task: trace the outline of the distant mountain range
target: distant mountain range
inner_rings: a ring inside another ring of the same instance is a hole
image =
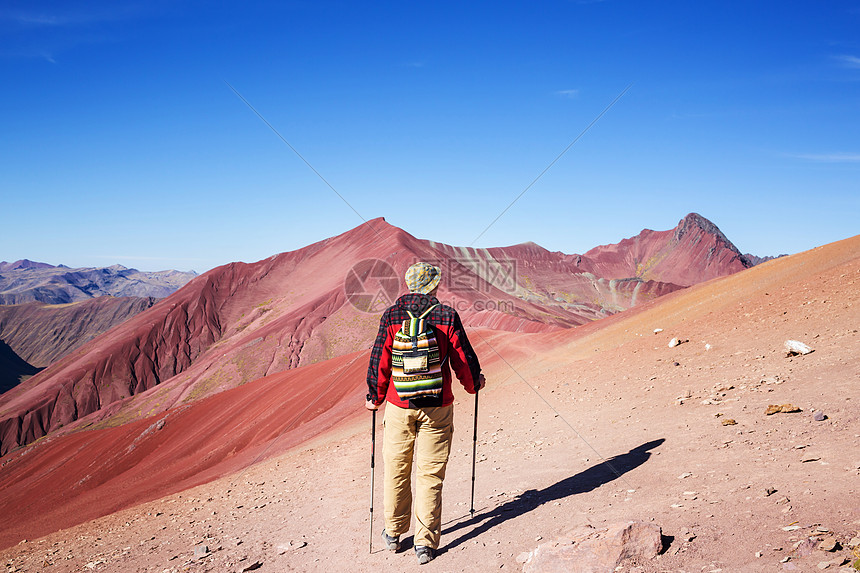
[[[8,390],[88,341],[154,304],[155,299],[166,297],[195,277],[197,273],[173,271],[143,272],[118,265],[104,268],[72,268],[62,265],[56,266],[25,259],[13,262],[0,262],[0,378],[0,392]]]
[[[402,278],[407,266],[422,259],[444,268],[439,299],[457,308],[466,325],[503,331],[534,332],[567,329],[633,307],[693,284],[749,268],[751,264],[712,222],[696,214],[689,214],[672,231],[645,231],[616,245],[598,247],[581,256],[551,252],[533,243],[488,249],[461,248],[418,239],[378,218],[336,237],[250,264],[231,263],[201,275],[173,294],[93,340],[0,397],[0,455],[62,427],[66,431],[83,424],[115,424],[155,413],[279,372],[370,348],[381,311],[406,290]]]
[[[118,265],[101,268],[70,268],[63,265],[55,266],[23,259],[12,263],[0,262],[0,305],[22,304],[29,302],[39,302],[47,304],[63,304],[81,301],[101,296],[165,298],[198,275],[194,271],[184,272],[172,270],[153,272],[144,272]]]

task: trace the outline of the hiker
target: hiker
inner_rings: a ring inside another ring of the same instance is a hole
[[[459,316],[454,309],[439,302],[436,296],[441,277],[440,269],[428,263],[420,262],[408,267],[405,278],[410,293],[402,296],[382,315],[379,331],[372,350],[367,377],[366,409],[374,410],[387,401],[384,417],[383,455],[384,465],[384,507],[385,527],[381,533],[388,550],[397,551],[400,547],[400,537],[409,530],[412,504],[411,477],[414,452],[417,456],[414,548],[420,564],[424,564],[433,559],[441,537],[442,484],[449,455],[453,430],[453,400],[451,368],[466,391],[474,395],[485,383],[477,357],[469,342]]]

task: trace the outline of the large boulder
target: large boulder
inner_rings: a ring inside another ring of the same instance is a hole
[[[628,559],[642,561],[654,558],[662,549],[662,535],[661,528],[654,524],[632,521],[612,525],[598,529],[591,526],[578,527],[551,541],[540,545],[532,551],[521,555],[518,561],[523,562],[523,573],[612,573],[619,564]]]

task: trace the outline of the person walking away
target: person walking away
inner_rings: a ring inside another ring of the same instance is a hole
[[[396,552],[400,547],[400,538],[409,530],[413,501],[411,479],[413,456],[416,464],[414,548],[420,564],[432,561],[440,544],[441,526],[442,487],[453,434],[453,399],[451,369],[467,393],[474,394],[486,383],[478,359],[471,346],[456,310],[439,302],[436,296],[441,278],[440,268],[420,261],[407,269],[405,280],[410,292],[398,298],[395,304],[383,313],[368,367],[366,409],[375,410],[385,402],[383,445],[384,475],[384,511],[385,525],[382,536],[388,549]]]

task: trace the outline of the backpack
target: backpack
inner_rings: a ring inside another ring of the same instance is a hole
[[[392,381],[400,399],[404,401],[426,396],[441,396],[443,387],[442,368],[439,348],[433,328],[424,318],[438,305],[433,305],[417,318],[407,310],[410,318],[403,321],[401,328],[395,335],[392,348]]]

